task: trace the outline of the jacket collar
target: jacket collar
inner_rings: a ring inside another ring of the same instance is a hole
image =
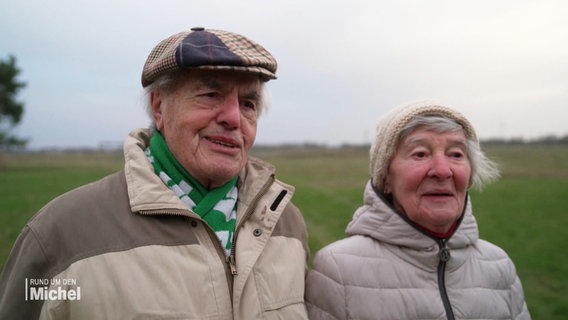
[[[398,214],[394,210],[390,204],[376,193],[369,181],[365,187],[364,196],[364,205],[356,210],[351,221],[348,225],[346,231],[346,235],[362,235],[371,237],[382,242],[394,245],[412,248],[418,250],[428,250],[437,245],[436,240],[432,238],[410,224]],[[447,242],[447,246],[451,248],[462,248],[475,242],[478,238],[478,233],[477,224],[472,213],[472,208],[469,195],[461,222]]]
[[[130,205],[133,212],[163,210],[173,211],[181,213],[188,213],[188,208],[174,193],[169,190],[155,173],[153,168],[147,159],[144,150],[148,145],[153,132],[153,129],[137,129],[129,133],[124,142],[124,153],[125,163],[124,170],[126,178]],[[247,203],[251,201],[254,194],[261,189],[274,173],[274,167],[264,161],[250,157],[246,165],[239,174],[239,180],[237,185],[239,189],[239,200]]]

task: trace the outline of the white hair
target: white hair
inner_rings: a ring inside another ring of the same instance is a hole
[[[168,93],[173,92],[178,84],[180,77],[185,71],[180,71],[167,73],[161,76],[145,88],[145,106],[146,112],[151,122],[151,126],[154,127],[155,126],[150,99],[151,93],[155,91],[162,90]],[[260,95],[257,108],[258,111],[256,115],[261,116],[265,111],[266,113],[270,103],[270,99],[269,92],[266,85],[266,81],[260,81],[261,86]]]
[[[496,163],[487,157],[481,149],[480,145],[477,140],[467,137],[467,154],[471,167],[470,185],[478,190],[480,190],[487,184],[499,178],[500,174]],[[413,131],[419,127],[424,127],[430,130],[441,133],[448,132],[464,131],[464,128],[454,120],[441,116],[427,116],[421,115],[415,117],[406,124],[400,132],[398,142],[407,136]]]

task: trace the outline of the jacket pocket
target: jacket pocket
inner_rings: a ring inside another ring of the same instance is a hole
[[[264,312],[285,308],[297,304],[301,304],[300,308],[304,308],[304,293],[306,266],[305,257],[305,253],[301,243],[295,239],[283,237],[274,237],[271,241],[261,256],[254,270],[255,281],[261,306]]]

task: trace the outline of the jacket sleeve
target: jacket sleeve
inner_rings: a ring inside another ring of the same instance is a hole
[[[330,250],[324,248],[316,254],[314,259],[313,268],[309,271],[306,282],[306,302],[309,319],[314,320],[324,320],[347,319],[346,314],[346,304],[342,276],[337,263],[333,254]]]
[[[46,272],[47,260],[40,244],[29,226],[25,226],[15,243],[0,276],[0,319],[38,319],[44,301],[36,299],[34,301],[29,295],[29,281],[48,279]]]
[[[514,266],[511,260],[511,264],[515,278],[510,291],[511,297],[510,296],[511,301],[510,304],[511,306],[512,318],[518,320],[530,320],[531,318],[526,302],[524,298],[524,294],[521,282],[517,274]]]

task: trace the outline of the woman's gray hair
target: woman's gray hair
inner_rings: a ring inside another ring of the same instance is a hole
[[[487,157],[482,150],[478,141],[467,137],[467,156],[470,162],[471,170],[470,185],[478,190],[480,190],[487,184],[499,178],[499,171],[496,163]],[[419,127],[423,127],[438,133],[464,131],[464,128],[454,120],[441,116],[429,116],[419,115],[412,119],[404,126],[400,132],[398,140],[399,142]]]
[[[154,122],[151,104],[150,99],[151,93],[155,91],[162,90],[168,93],[172,93],[175,89],[181,76],[187,71],[180,71],[167,73],[161,76],[145,88],[146,112],[149,117],[151,122],[151,126],[154,127]],[[258,111],[257,114],[259,116],[267,111],[269,105],[270,99],[269,93],[264,81],[260,81],[261,86],[260,95],[257,108]]]

